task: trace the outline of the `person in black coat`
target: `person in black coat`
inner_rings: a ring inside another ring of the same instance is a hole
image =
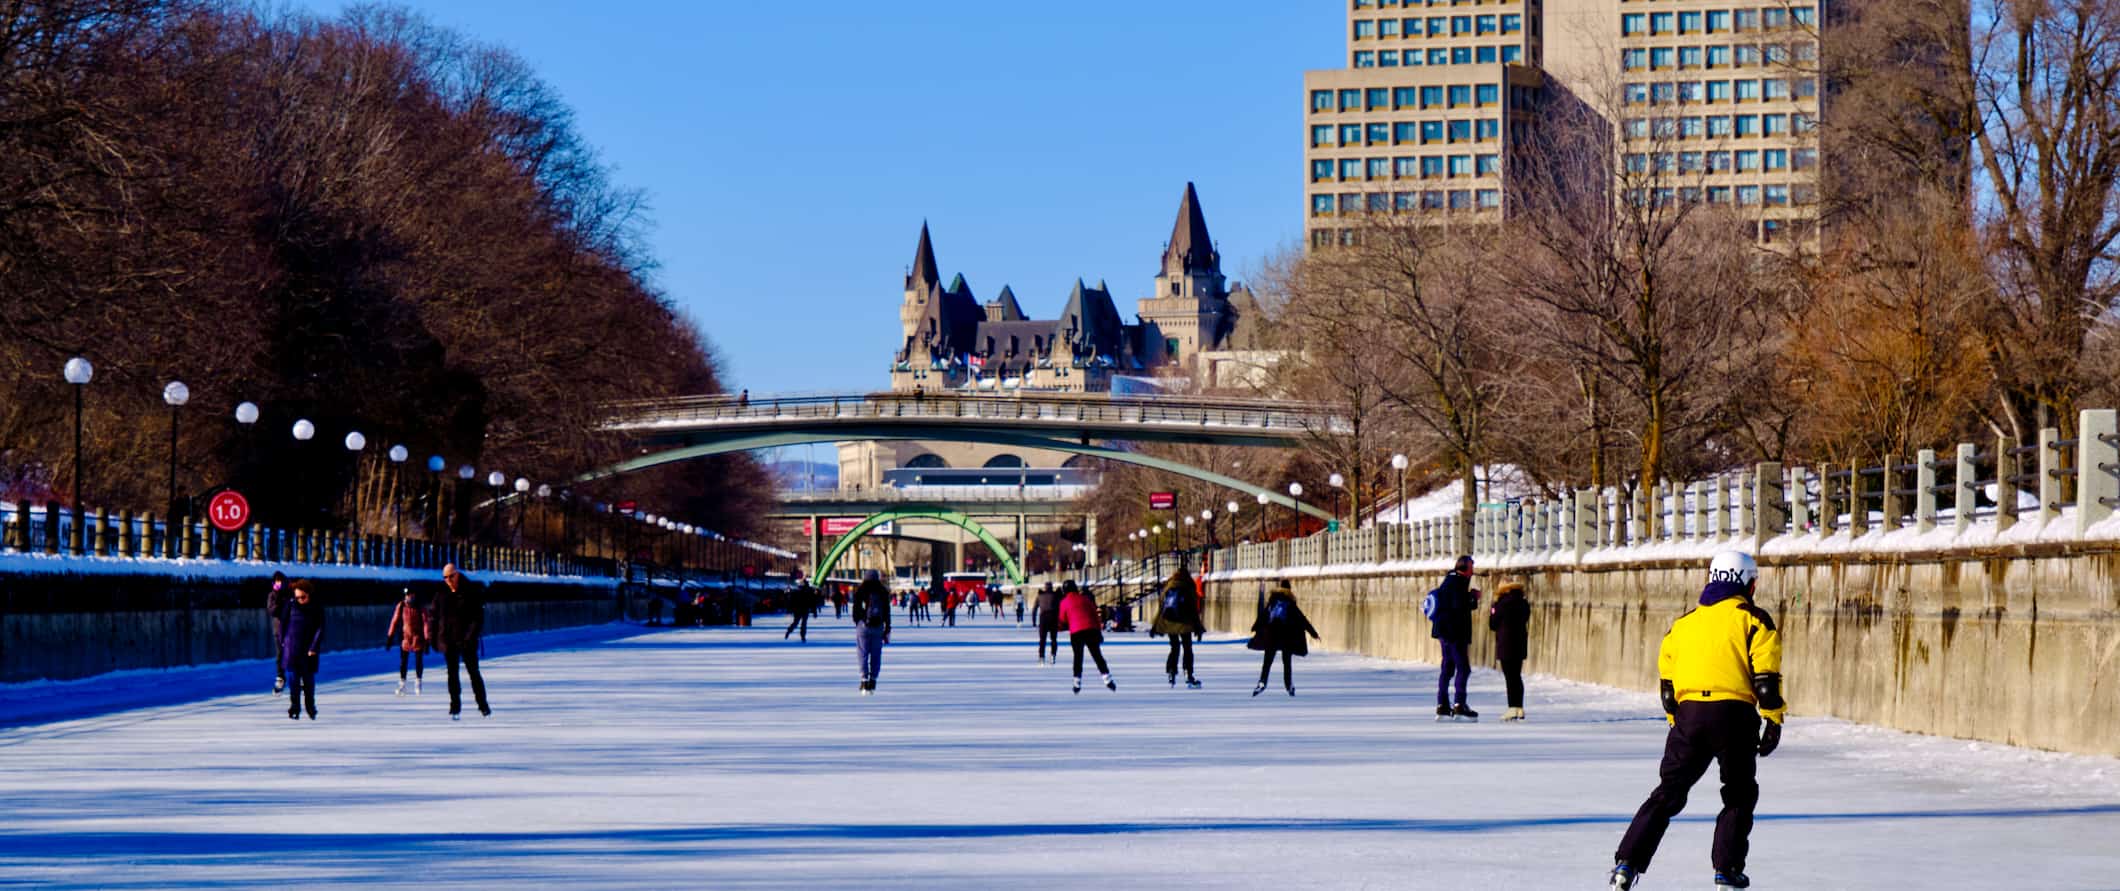
[[[1171,687],[1176,685],[1177,673],[1182,662],[1188,688],[1195,689],[1202,687],[1194,674],[1193,640],[1205,631],[1202,619],[1202,601],[1196,582],[1181,565],[1164,586],[1158,615],[1151,627],[1150,636],[1164,635],[1169,638],[1170,648],[1166,663],[1167,680]]]
[[[1457,558],[1453,571],[1431,592],[1435,599],[1435,612],[1431,618],[1433,638],[1437,640],[1441,654],[1437,701],[1438,719],[1454,718],[1477,720],[1478,714],[1467,706],[1466,690],[1470,672],[1469,649],[1472,633],[1471,613],[1478,605],[1480,592],[1469,585],[1474,571],[1474,561],[1469,555]],[[1454,705],[1450,696],[1454,682]]]
[[[290,593],[287,589],[287,579],[283,572],[275,571],[272,577],[265,604],[276,663],[273,690],[275,696],[285,690],[285,676],[286,668],[283,649],[283,633],[284,603],[289,600]]]
[[[448,669],[449,713],[452,720],[458,719],[461,708],[460,664],[469,677],[475,701],[482,716],[491,714],[483,679],[478,664],[478,651],[483,630],[485,595],[483,587],[467,580],[453,563],[443,567],[444,588],[436,598],[436,626],[432,632],[434,640],[445,650]]]
[[[804,578],[790,594],[789,611],[791,615],[791,622],[783,636],[784,640],[797,632],[799,626],[801,633],[800,640],[806,643],[807,635],[807,626],[810,618],[817,610],[819,603],[815,589]]]
[[[1046,664],[1049,657],[1051,664],[1057,664],[1059,651],[1058,640],[1061,624],[1058,608],[1064,595],[1048,582],[1037,596],[1034,619],[1037,625],[1039,662]],[[1051,647],[1051,656],[1047,655],[1048,641]]]
[[[1319,639],[1318,633],[1297,605],[1291,588],[1285,580],[1277,580],[1271,594],[1261,605],[1252,628],[1253,636],[1247,645],[1249,649],[1264,651],[1260,679],[1252,694],[1255,698],[1266,688],[1276,652],[1281,655],[1285,688],[1290,696],[1295,695],[1292,678],[1292,656],[1308,656],[1307,639]]]
[[[316,599],[313,583],[305,579],[292,583],[290,596],[280,602],[282,635],[280,647],[289,682],[289,719],[298,719],[305,708],[310,720],[316,719],[315,683],[326,620],[322,605]]]
[[[1504,721],[1524,720],[1522,668],[1527,655],[1530,611],[1523,583],[1508,583],[1500,588],[1489,611],[1488,626],[1495,635],[1496,658],[1505,678],[1508,705]]]

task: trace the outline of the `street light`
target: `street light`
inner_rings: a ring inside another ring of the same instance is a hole
[[[524,496],[531,490],[531,483],[525,478],[518,477],[514,482],[513,487],[517,495],[517,525],[514,537],[514,543],[519,549],[522,545],[522,536],[527,500]]]
[[[1291,530],[1290,537],[1294,538],[1300,536],[1300,518],[1298,502],[1303,492],[1303,488],[1299,482],[1290,482],[1288,489],[1291,498],[1290,508],[1291,514]]]
[[[433,487],[432,504],[434,511],[433,523],[428,528],[428,542],[435,543],[437,532],[446,535],[442,502],[443,474],[447,467],[445,459],[438,455],[431,455],[426,462],[426,468],[431,475]]]
[[[1403,526],[1406,520],[1407,512],[1404,497],[1404,482],[1405,472],[1409,464],[1408,458],[1403,454],[1394,454],[1391,460],[1391,465],[1396,472],[1397,480],[1397,505],[1396,514],[1399,525]]]
[[[166,505],[171,522],[180,519],[176,494],[177,487],[176,478],[177,471],[176,454],[178,439],[178,429],[179,409],[189,401],[189,388],[180,381],[171,381],[164,388],[163,399],[171,409],[171,418],[169,448],[169,473]]]
[[[246,401],[240,403],[235,409],[234,416],[237,423],[247,426],[255,424],[259,420],[260,410],[256,404]]]
[[[1204,527],[1205,542],[1204,546],[1210,550],[1214,544],[1214,538],[1213,513],[1211,509],[1203,509],[1200,516]]]
[[[314,424],[304,418],[296,422],[292,428],[292,435],[295,440],[305,442],[314,438],[315,430]]]
[[[74,385],[74,420],[73,510],[77,534],[84,535],[79,519],[82,515],[81,480],[84,474],[82,442],[84,387],[92,380],[94,368],[90,361],[83,357],[76,356],[68,360],[63,367],[63,378],[68,383]]]
[[[1342,474],[1335,472],[1330,475],[1328,481],[1333,490],[1333,519],[1336,525],[1340,517],[1339,510],[1340,496],[1345,484],[1345,479]]]
[[[1261,492],[1256,495],[1256,500],[1260,508],[1259,536],[1262,541],[1270,539],[1268,525],[1270,497],[1267,492]]]
[[[409,459],[409,450],[400,443],[391,447],[386,456],[392,464],[393,484],[393,497],[394,537],[402,541],[402,511],[401,507],[402,491],[402,463]]]
[[[346,450],[354,455],[355,469],[355,481],[358,485],[360,474],[360,460],[359,455],[366,447],[367,441],[364,435],[357,431],[348,432],[343,441]],[[360,500],[358,496],[354,499],[354,508],[352,513],[353,529],[355,536],[361,535],[363,526]]]
[[[1227,512],[1230,522],[1229,544],[1233,547],[1237,545],[1239,537],[1237,526],[1237,517],[1241,503],[1235,500],[1231,500],[1226,503]]]

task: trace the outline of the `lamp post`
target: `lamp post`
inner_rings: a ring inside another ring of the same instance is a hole
[[[189,398],[189,388],[181,381],[171,381],[163,389],[163,399],[170,408],[170,433],[168,457],[169,476],[166,501],[169,519],[173,522],[179,520],[181,514],[188,513],[179,509],[177,499],[177,465],[176,456],[179,428],[179,409],[187,403]]]
[[[1195,522],[1192,516],[1188,515],[1183,518],[1183,528],[1179,529],[1179,552],[1181,562],[1187,552],[1189,554],[1189,529]]]
[[[1338,525],[1340,517],[1340,496],[1345,484],[1345,477],[1339,473],[1331,473],[1328,482],[1333,491],[1333,524]]]
[[[1288,489],[1291,498],[1290,510],[1291,520],[1290,538],[1300,537],[1300,515],[1297,504],[1303,492],[1303,488],[1299,482],[1290,482]]]
[[[1262,542],[1268,540],[1269,536],[1268,520],[1270,512],[1270,495],[1264,492],[1259,492],[1255,498],[1260,508],[1259,537]]]
[[[347,434],[343,442],[345,449],[353,456],[354,462],[356,492],[352,514],[353,532],[357,539],[362,533],[363,528],[361,499],[359,495],[360,467],[360,453],[364,450],[367,443],[365,436],[358,431],[354,431]]]
[[[499,500],[502,492],[508,481],[506,475],[499,471],[490,471],[485,480],[492,494],[489,500],[489,517],[487,527],[489,531],[498,526],[501,507]]]
[[[525,478],[518,477],[514,482],[513,488],[517,495],[517,523],[514,536],[515,545],[519,550],[522,546],[522,538],[527,498],[525,497],[531,488],[530,482]]]
[[[1216,545],[1212,520],[1214,515],[1211,509],[1203,509],[1200,516],[1203,525],[1204,549],[1211,549]]]
[[[403,539],[402,520],[402,507],[403,463],[409,459],[409,450],[401,444],[391,446],[386,455],[392,466],[392,503],[394,526],[394,537],[399,540]]]
[[[1229,543],[1233,548],[1237,545],[1239,538],[1237,523],[1237,517],[1241,503],[1235,500],[1230,500],[1225,505],[1230,523]]]
[[[473,538],[464,486],[472,482],[476,474],[475,468],[469,464],[459,465],[457,472],[458,481],[454,488],[454,515],[448,519],[453,534],[453,527],[458,521],[465,525],[465,536],[467,540]]]
[[[73,511],[77,518],[81,515],[82,493],[81,479],[84,475],[83,452],[83,418],[85,386],[92,380],[94,371],[92,363],[84,357],[76,356],[66,362],[63,369],[64,380],[74,386],[74,422]]]
[[[432,501],[434,516],[427,529],[427,540],[431,543],[435,543],[437,531],[442,525],[442,474],[447,465],[444,459],[438,455],[431,455],[425,465],[430,475],[433,488]]]
[[[248,480],[248,473],[255,461],[255,426],[260,416],[260,409],[255,403],[244,401],[235,406],[234,419],[244,431],[244,479]]]
[[[1394,454],[1391,460],[1391,466],[1395,469],[1397,481],[1396,509],[1397,519],[1401,526],[1405,523],[1407,512],[1404,500],[1404,482],[1405,472],[1409,464],[1408,458],[1403,454]]]

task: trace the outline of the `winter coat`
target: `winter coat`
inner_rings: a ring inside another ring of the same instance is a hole
[[[444,652],[466,648],[475,648],[482,634],[485,604],[485,587],[464,579],[459,589],[452,591],[445,585],[435,598],[435,627],[430,630],[430,637]]]
[[[806,587],[797,587],[790,594],[788,610],[791,616],[810,615],[818,612],[819,600],[818,593],[813,589]]]
[[[887,632],[891,626],[891,594],[879,580],[869,579],[860,583],[851,600],[852,615],[857,628],[878,628]],[[881,615],[881,621],[873,624],[867,619],[872,607]]]
[[[268,582],[268,591],[265,602],[265,609],[270,619],[274,621],[281,621],[284,617],[284,606],[292,600],[292,591],[291,586],[283,583],[279,588],[273,590]]]
[[[426,615],[416,604],[401,601],[394,611],[391,624],[386,632],[386,640],[392,634],[402,633],[400,640],[400,648],[406,652],[424,651],[428,645]]]
[[[1477,596],[1470,588],[1470,576],[1452,571],[1435,590],[1437,601],[1436,615],[1432,622],[1431,632],[1434,639],[1458,643],[1469,644],[1472,636],[1471,611],[1477,607]]]
[[[1247,646],[1253,650],[1286,652],[1299,656],[1307,656],[1308,650],[1307,638],[1320,637],[1295,601],[1292,594],[1286,587],[1275,590],[1259,612],[1252,627],[1253,635]],[[1282,619],[1274,621],[1272,617],[1279,605]]]
[[[314,662],[308,659],[311,652],[321,652],[326,620],[323,607],[313,598],[309,604],[298,603],[290,595],[283,604],[281,652],[284,663],[292,669],[303,666],[314,672]]]
[[[1150,629],[1151,635],[1176,637],[1194,633],[1205,633],[1205,628],[1202,619],[1202,598],[1190,575],[1174,575],[1165,587],[1159,602],[1159,612]]]
[[[1057,632],[1061,627],[1059,609],[1064,595],[1058,590],[1049,588],[1037,594],[1036,605],[1040,630]]]
[[[1522,584],[1510,584],[1501,589],[1489,611],[1488,626],[1495,634],[1496,659],[1502,662],[1520,662],[1527,658],[1530,609]]]
[[[1077,591],[1064,597],[1058,609],[1063,627],[1071,634],[1097,630],[1102,627],[1098,609],[1093,599],[1085,592]]]

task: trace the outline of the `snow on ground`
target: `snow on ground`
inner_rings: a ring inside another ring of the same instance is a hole
[[[1476,673],[1473,702],[1489,719],[1476,725],[1432,721],[1433,667],[1329,654],[1296,662],[1297,698],[1274,688],[1252,699],[1257,656],[1225,636],[1201,646],[1202,692],[1163,685],[1163,643],[1130,634],[1110,646],[1120,688],[1069,694],[1065,668],[1036,664],[1031,634],[989,619],[953,629],[900,628],[876,698],[860,699],[846,626],[823,619],[807,645],[781,641],[778,627],[548,637],[550,648],[489,658],[494,716],[449,723],[438,669],[423,697],[395,699],[371,652],[327,655],[318,722],[286,720],[282,701],[258,692],[0,730],[0,883],[63,888],[364,886],[722,888],[1595,888],[1628,818],[1653,783],[1664,729],[1651,696],[1533,677],[1527,725],[1502,725],[1498,675]],[[1796,719],[1780,752],[1762,763],[1764,794],[1751,871],[1760,888],[2093,888],[2120,885],[2120,762],[1918,737],[1823,720]],[[1715,787],[1711,777],[1670,835],[1645,888],[1706,887]],[[229,671],[259,681],[254,664]]]

